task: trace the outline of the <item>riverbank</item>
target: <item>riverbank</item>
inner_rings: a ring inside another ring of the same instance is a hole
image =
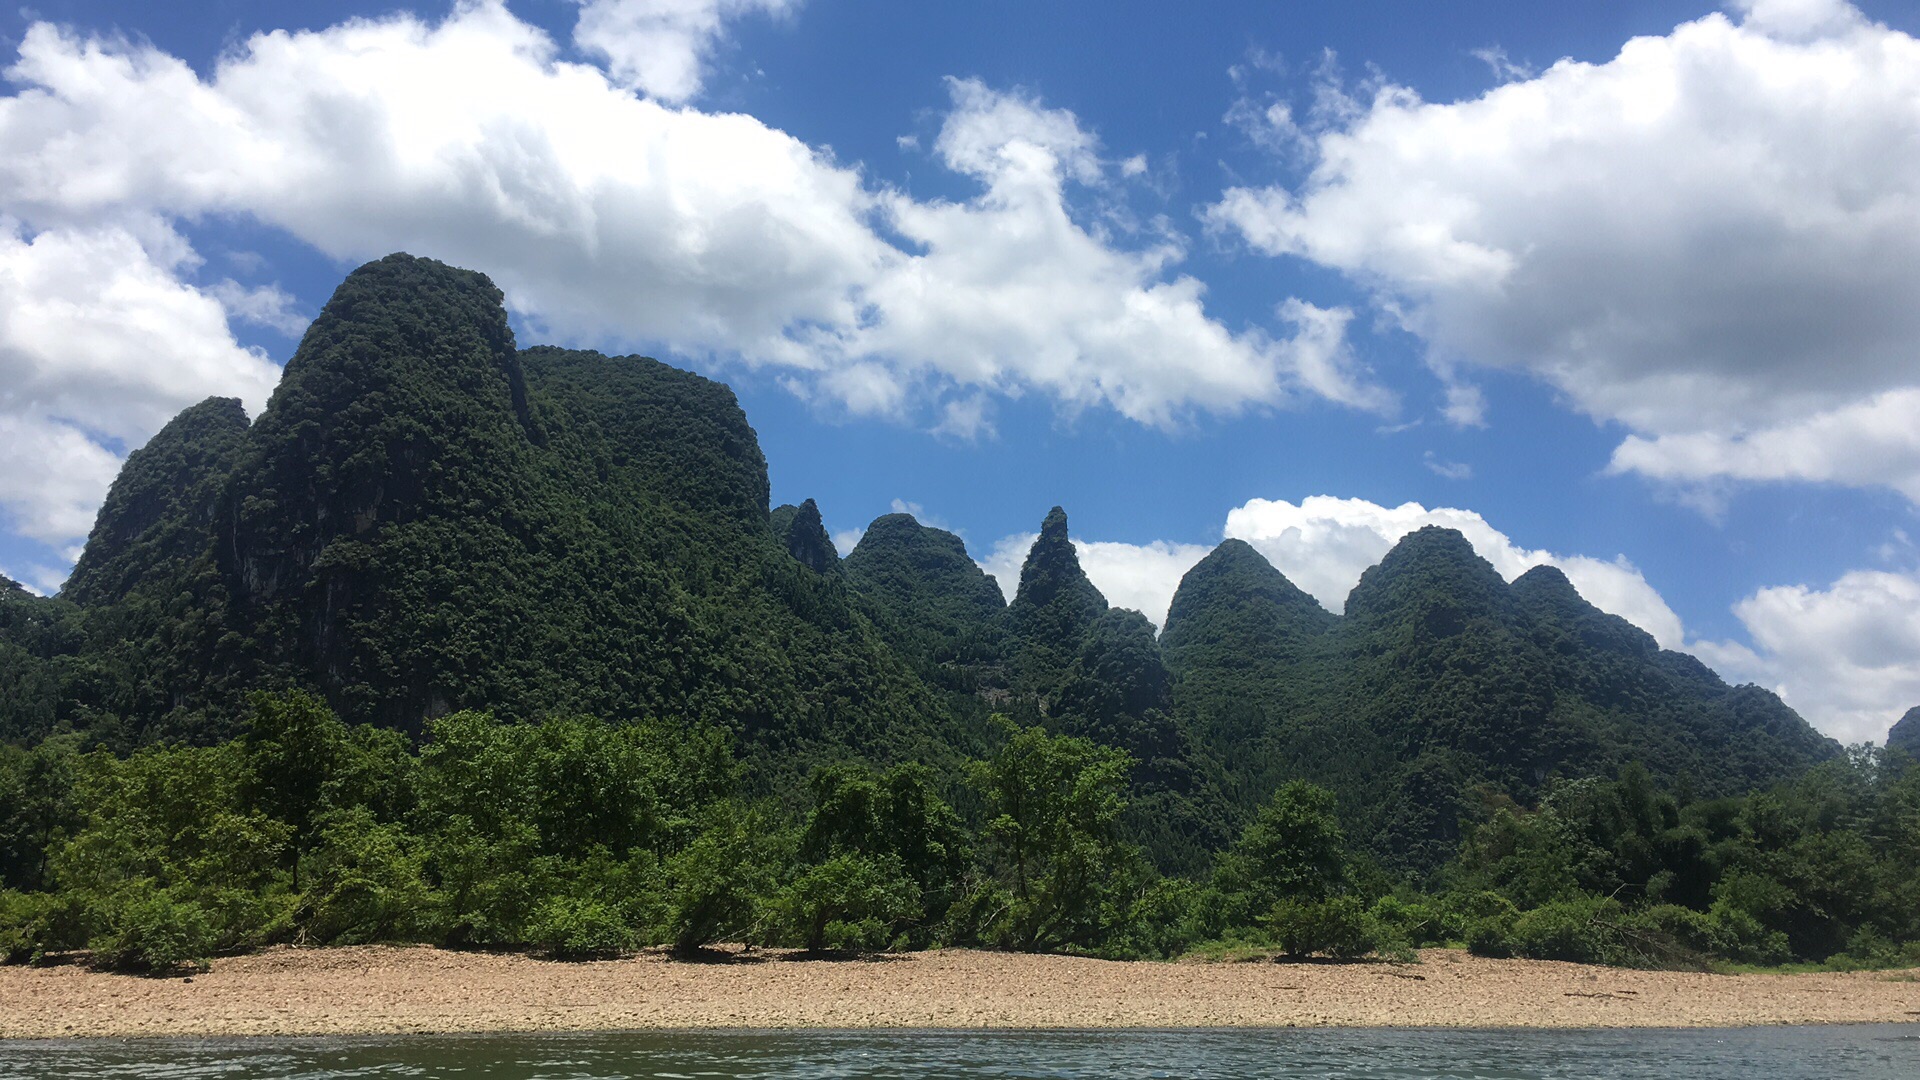
[[[1691,1027],[1920,1021],[1920,971],[1729,975],[1621,970],[1551,962],[1483,959],[1448,950],[1427,950],[1419,964],[1135,963],[955,950],[853,960],[798,959],[775,951],[730,955],[712,962],[678,962],[653,953],[616,961],[564,963],[511,954],[458,952],[426,947],[359,947],[312,950],[282,948],[220,960],[207,973],[164,979],[100,973],[77,967],[0,967],[0,1037],[22,1038],[433,1033],[741,1027],[1072,1028],[1274,1026]]]

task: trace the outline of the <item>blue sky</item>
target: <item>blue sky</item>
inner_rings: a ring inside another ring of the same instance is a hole
[[[1876,740],[1920,692],[1920,86],[1920,4],[1797,0],[1710,4],[845,3],[838,0],[522,0],[516,3],[102,3],[43,3],[0,18],[0,458],[0,569],[43,590],[56,589],[121,456],[182,406],[217,392],[260,406],[305,323],[352,265],[400,248],[489,272],[506,290],[520,340],[646,352],[731,382],[761,436],[778,502],[813,497],[845,543],[871,518],[902,506],[957,532],[1004,583],[1047,507],[1064,504],[1097,584],[1158,621],[1180,573],[1225,534],[1246,537],[1330,608],[1398,535],[1428,521],[1459,526],[1509,578],[1543,560],[1563,566],[1589,597],[1739,680],[1768,684],[1830,734]]]

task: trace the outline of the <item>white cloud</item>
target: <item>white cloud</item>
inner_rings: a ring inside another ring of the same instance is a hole
[[[851,554],[864,535],[865,527],[837,531],[831,535],[831,539],[839,555],[844,558]]]
[[[1469,463],[1446,461],[1438,458],[1430,449],[1423,456],[1423,465],[1430,471],[1446,479],[1459,480],[1470,479],[1473,475],[1473,469]]]
[[[1380,84],[1363,103],[1328,92],[1294,142],[1308,153],[1312,170],[1299,186],[1232,189],[1208,214],[1258,249],[1336,268],[1373,290],[1381,307],[1423,338],[1442,377],[1468,364],[1525,370],[1553,384],[1578,408],[1631,429],[1613,466],[1683,483],[1715,477],[1893,485],[1914,499],[1920,468],[1920,363],[1920,140],[1920,41],[1871,22],[1836,0],[1751,0],[1737,19],[1714,13],[1661,36],[1632,39],[1607,63],[1560,62],[1531,78],[1522,74],[1472,100],[1430,104],[1405,87]],[[1474,424],[1485,411],[1471,391],[1449,386],[1449,417]]]
[[[1088,576],[1113,606],[1140,611],[1158,628],[1163,627],[1172,597],[1182,577],[1212,549],[1208,546],[1155,541],[1142,545],[1113,542],[1075,542],[1076,551]]]
[[[15,222],[0,221],[0,462],[0,499],[17,533],[57,545],[85,536],[120,463],[117,447],[136,447],[181,409],[214,394],[240,397],[255,412],[262,406],[280,372],[272,362],[234,342],[222,303],[179,280],[192,255],[168,230],[151,222],[91,228],[60,228],[29,234]]]
[[[0,474],[0,504],[5,507],[13,527],[19,534],[50,544],[85,536],[91,530],[97,510],[118,470],[121,458],[71,425],[41,417],[0,414],[0,458],[9,464]]]
[[[749,116],[712,114],[635,95],[599,68],[563,61],[555,42],[493,0],[471,0],[438,23],[403,14],[312,31],[259,33],[229,50],[205,77],[155,48],[33,24],[8,75],[21,92],[0,100],[0,204],[38,228],[140,212],[178,219],[240,214],[279,228],[344,262],[406,249],[489,272],[539,333],[565,340],[666,349],[691,358],[771,366],[801,396],[860,415],[939,417],[927,425],[956,436],[991,433],[979,394],[1047,393],[1070,409],[1107,406],[1145,424],[1173,425],[1190,416],[1322,397],[1361,409],[1391,409],[1344,342],[1349,312],[1290,302],[1278,314],[1285,337],[1259,326],[1231,329],[1206,313],[1201,282],[1174,272],[1185,245],[1164,228],[1134,243],[1075,220],[1073,191],[1110,182],[1095,139],[1070,112],[963,79],[951,82],[952,106],[932,150],[942,165],[978,183],[978,195],[961,202],[916,200]]]
[[[311,317],[302,312],[295,298],[276,285],[249,287],[229,279],[215,283],[204,291],[218,301],[226,310],[229,318],[268,328],[290,338],[299,338],[311,322]]]
[[[797,9],[800,0],[576,0],[582,7],[574,33],[574,42],[583,52],[604,61],[613,78],[664,102],[681,102],[696,96],[702,87],[707,61],[724,34],[726,22],[754,12],[781,16]]]
[[[1881,741],[1892,724],[1920,699],[1920,575],[1858,570],[1846,573],[1825,590],[1798,585],[1762,588],[1733,608],[1748,632],[1754,647],[1734,642],[1698,642],[1690,648],[1732,680],[1757,682],[1771,688],[1827,734],[1846,742]]]
[[[41,596],[50,596],[57,593],[69,574],[69,567],[52,567],[40,564],[28,564],[24,568],[0,567],[0,576],[4,576],[23,586],[30,593]]]
[[[1401,537],[1427,525],[1459,530],[1505,579],[1510,581],[1536,565],[1559,567],[1585,599],[1603,610],[1621,616],[1652,635],[1665,648],[1679,648],[1685,637],[1680,619],[1624,555],[1607,560],[1581,555],[1565,555],[1521,547],[1473,511],[1442,507],[1429,509],[1415,502],[1389,508],[1361,499],[1311,495],[1296,504],[1281,500],[1255,499],[1229,512],[1224,535],[1250,542],[1286,576],[1331,611],[1343,612],[1345,600],[1364,570],[1379,562]]]
[[[1003,594],[1010,604],[1017,594],[1021,570],[1027,553],[1038,537],[1039,533],[1016,533],[998,540],[984,558],[976,555],[976,562],[995,579]]]
[[[935,435],[967,443],[993,438],[997,432],[991,416],[991,407],[984,394],[976,393],[969,396],[950,398],[941,406],[941,419],[928,431]]]
[[[1793,479],[1862,485],[1885,484],[1920,504],[1920,388],[1887,391],[1854,403],[1745,434],[1706,432],[1627,437],[1611,456],[1610,472],[1633,472],[1680,484],[1700,484],[1722,478],[1745,480]]]

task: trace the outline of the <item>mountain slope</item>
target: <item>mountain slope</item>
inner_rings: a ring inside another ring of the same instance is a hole
[[[923,526],[909,514],[897,513],[875,518],[842,564],[849,581],[868,604],[898,650],[944,682],[969,689],[1003,684],[1005,678],[998,670],[1004,646],[1006,604],[998,584],[967,555],[963,541],[951,532]]]
[[[407,256],[389,256],[349,275],[304,338],[266,410],[251,428],[226,404],[196,406],[133,461],[102,514],[76,582],[90,628],[126,623],[143,590],[170,591],[198,629],[140,657],[159,686],[188,682],[168,703],[122,693],[115,712],[141,736],[222,737],[247,686],[314,685],[347,717],[410,730],[451,709],[482,706],[513,718],[576,710],[615,719],[651,715],[722,722],[769,749],[837,745],[883,756],[941,749],[931,696],[877,635],[843,586],[797,564],[771,532],[765,461],[730,389],[648,359],[550,349],[516,350],[498,292],[484,276]],[[127,633],[100,631],[84,646],[95,654],[126,647]]]
[[[713,722],[737,732],[758,784],[790,792],[809,765],[831,757],[948,760],[992,747],[991,711],[1126,749],[1137,761],[1130,826],[1164,868],[1193,869],[1285,779],[1309,777],[1338,792],[1350,831],[1392,865],[1428,869],[1454,851],[1462,824],[1502,799],[1534,800],[1555,778],[1603,775],[1642,761],[1660,782],[1709,796],[1786,780],[1838,751],[1769,692],[1726,685],[1702,665],[1587,603],[1557,570],[1537,568],[1508,585],[1456,531],[1427,528],[1406,537],[1358,582],[1340,617],[1324,610],[1244,542],[1226,541],[1185,575],[1161,637],[1140,613],[1111,609],[1081,567],[1060,507],[1047,514],[1010,605],[956,536],[896,514],[877,519],[845,561],[836,555],[813,500],[770,510],[767,468],[755,434],[729,387],[649,359],[515,344],[496,288],[481,275],[398,254],[354,271],[312,324],[264,413],[250,426],[236,401],[215,398],[185,411],[125,464],[63,597],[45,600],[0,581],[0,737],[27,741],[67,724],[119,749],[160,739],[221,740],[238,730],[248,690],[294,685],[319,690],[346,718],[413,731],[446,711],[475,706],[517,721],[558,713]]]
[[[1692,658],[1658,649],[1649,635],[1585,602],[1557,569],[1536,568],[1509,585],[1454,531],[1427,527],[1406,537],[1357,583],[1340,618],[1321,611],[1249,547],[1228,542],[1191,571],[1174,599],[1163,644],[1175,677],[1175,709],[1216,783],[1245,814],[1286,778],[1309,777],[1338,791],[1354,831],[1389,862],[1416,869],[1435,867],[1457,847],[1461,823],[1494,795],[1530,802],[1553,777],[1611,775],[1627,762],[1643,762],[1663,784],[1682,784],[1703,795],[1749,790],[1793,776],[1839,751],[1771,694],[1754,687],[1729,687]]]

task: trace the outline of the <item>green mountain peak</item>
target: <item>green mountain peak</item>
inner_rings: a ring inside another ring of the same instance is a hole
[[[62,592],[63,598],[85,605],[115,602],[125,597],[143,583],[179,574],[183,564],[205,553],[224,482],[250,424],[241,402],[234,398],[212,397],[181,412],[127,459],[106,496],[84,550]]]
[[[815,500],[808,498],[800,506],[784,505],[775,509],[771,516],[774,533],[790,555],[816,573],[836,572],[840,566],[840,558],[825,530],[821,515]]]
[[[1416,607],[1431,631],[1444,634],[1455,631],[1465,620],[1497,612],[1509,606],[1508,584],[1459,531],[1428,525],[1401,538],[1379,563],[1365,571],[1347,599],[1345,615],[1366,623],[1396,619]]]
[[[1887,737],[1886,746],[1890,749],[1902,750],[1920,759],[1920,705],[1910,709],[1893,725]]]
[[[1069,537],[1066,514],[1058,505],[1050,511],[1024,561],[1017,593],[1007,610],[1009,632],[1015,646],[1016,683],[1020,689],[1048,693],[1057,687],[1075,656],[1078,644],[1109,605],[1084,572]]]

